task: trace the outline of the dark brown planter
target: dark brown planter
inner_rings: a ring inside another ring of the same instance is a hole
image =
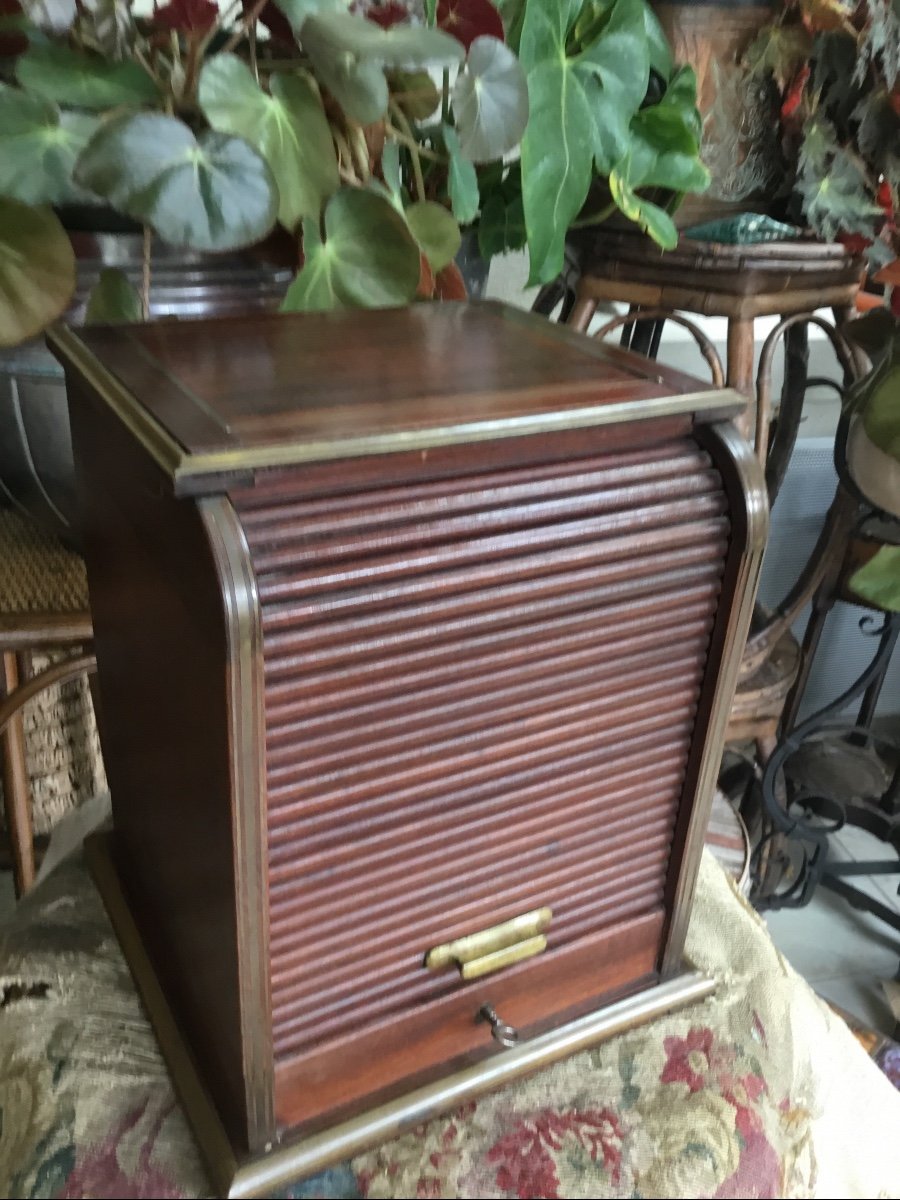
[[[704,119],[704,158],[713,175],[711,187],[704,195],[686,198],[675,219],[680,228],[740,211],[767,211],[767,189],[752,185],[761,168],[753,165],[766,157],[763,140],[775,135],[772,114],[763,97],[747,87],[740,63],[743,55],[764,25],[776,15],[778,4],[733,0],[723,3],[694,2],[671,3],[666,0],[655,0],[653,7],[671,43],[676,60],[693,66],[698,79],[698,106]]]

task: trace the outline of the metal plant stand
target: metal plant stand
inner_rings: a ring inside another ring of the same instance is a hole
[[[754,854],[754,901],[759,910],[806,906],[820,883],[848,901],[853,907],[868,911],[900,932],[900,910],[885,905],[847,882],[851,877],[900,874],[900,769],[889,772],[878,757],[879,749],[900,757],[900,739],[877,734],[868,724],[874,714],[868,700],[879,691],[900,634],[900,614],[891,614],[877,630],[878,646],[871,662],[856,682],[841,696],[783,735],[765,767],[762,783],[763,807],[771,827]],[[863,862],[833,862],[828,857],[829,838],[849,823],[867,830],[891,848],[895,855],[889,859]],[[759,871],[767,841],[779,836],[783,839],[781,853],[791,858],[790,849],[799,849],[800,861],[787,888],[767,894]],[[841,715],[860,695],[865,697],[857,720],[841,719]],[[884,788],[876,794],[870,790],[883,772]],[[783,770],[784,788],[778,785]]]
[[[847,430],[843,422],[838,432],[835,457],[840,481],[836,503],[855,518],[850,534],[821,547],[831,566],[813,599],[813,609],[804,639],[801,670],[792,694],[788,697],[777,744],[766,763],[761,782],[762,804],[766,828],[752,858],[753,900],[759,910],[808,905],[819,883],[858,909],[867,911],[900,932],[900,907],[890,907],[848,882],[857,876],[900,875],[900,735],[889,736],[873,728],[880,692],[900,634],[900,614],[875,610],[860,619],[861,633],[877,639],[877,647],[868,666],[843,694],[798,724],[796,718],[828,613],[839,602],[863,603],[847,589],[846,581],[855,566],[855,552],[860,546],[900,541],[900,524],[871,509],[849,480],[843,456]],[[862,828],[883,842],[892,852],[884,859],[861,862],[837,862],[829,858],[829,839],[846,825]],[[771,886],[779,871],[772,871],[772,856],[781,861],[781,886]],[[857,717],[845,716],[850,706],[861,699]]]

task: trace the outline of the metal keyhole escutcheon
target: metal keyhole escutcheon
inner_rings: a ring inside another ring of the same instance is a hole
[[[479,1016],[490,1024],[493,1038],[500,1044],[506,1047],[515,1046],[519,1040],[519,1034],[518,1030],[502,1021],[491,1005],[484,1005],[479,1012]]]

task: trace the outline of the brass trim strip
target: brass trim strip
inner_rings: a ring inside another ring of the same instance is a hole
[[[265,727],[262,631],[257,584],[243,528],[231,503],[225,497],[209,497],[197,501],[198,512],[206,530],[224,600],[228,648],[226,672],[231,727],[229,741],[233,804],[232,814],[236,907],[234,917],[237,935],[243,1068],[250,1149],[259,1149],[272,1140],[275,1130],[271,983],[269,965],[269,913],[266,829]]]
[[[431,949],[425,956],[425,967],[432,971],[441,970],[452,964],[460,966],[508,949],[545,931],[552,921],[552,910],[548,907],[542,907],[493,926],[459,938]]]
[[[460,974],[463,980],[474,980],[542,953],[547,947],[546,935],[540,934],[501,949],[461,963]]]
[[[232,1198],[265,1197],[299,1179],[371,1147],[474,1098],[672,1010],[707,998],[716,989],[716,981],[691,970],[512,1048],[494,1053],[491,1057],[318,1134],[298,1137],[264,1154],[237,1159],[171,1013],[125,899],[111,853],[112,837],[94,834],[85,845],[89,864],[149,1016],[175,1085],[216,1188],[216,1194]]]
[[[673,896],[671,920],[661,964],[662,974],[677,970],[681,960],[706,831],[708,827],[724,743],[724,739],[754,605],[768,531],[768,500],[762,468],[752,448],[730,421],[704,428],[700,440],[710,442],[715,464],[726,477],[730,467],[732,491],[736,483],[744,502],[742,543],[733,593],[741,599],[731,610],[725,631],[706,734],[697,771],[694,801],[686,835],[686,846]]]
[[[147,411],[137,404],[131,391],[97,359],[72,329],[62,324],[56,324],[45,335],[49,347],[64,363],[73,365],[88,383],[105,401],[115,414],[163,470],[173,476],[186,458],[184,447],[167,433]]]
[[[717,417],[732,410],[740,399],[737,394],[724,390],[619,402],[551,413],[384,434],[363,435],[335,440],[269,445],[183,456],[171,472],[176,484],[209,475],[220,475],[240,471],[294,466],[309,463],[437,448],[500,439],[574,430],[681,415],[706,415]]]

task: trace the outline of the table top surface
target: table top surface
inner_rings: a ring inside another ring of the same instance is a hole
[[[735,397],[636,355],[591,340],[544,319],[490,302],[479,304],[423,304],[404,309],[295,315],[264,315],[60,331],[49,338],[58,358],[122,413],[154,427],[158,436],[172,444],[183,460],[217,460],[222,470],[340,457],[587,426],[687,412],[725,415],[735,409]]]

